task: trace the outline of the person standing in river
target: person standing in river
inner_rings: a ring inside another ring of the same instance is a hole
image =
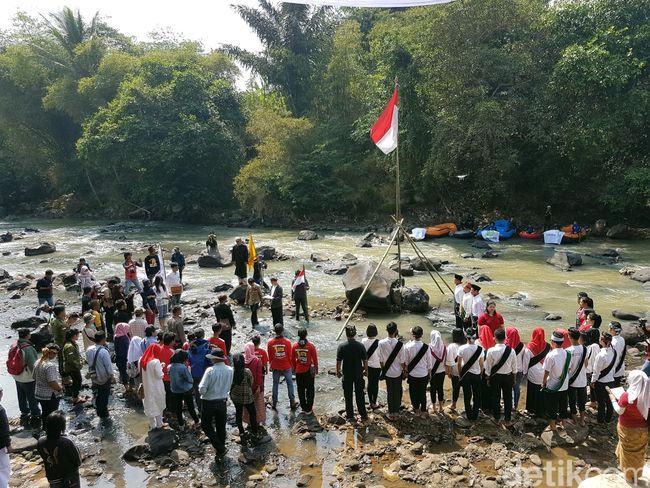
[[[155,277],[161,270],[161,266],[160,259],[154,247],[150,246],[148,249],[148,255],[144,259],[144,265],[146,274],[149,281],[153,282]]]
[[[302,411],[305,413],[312,413],[315,393],[315,378],[318,373],[318,363],[317,350],[313,343],[307,340],[307,330],[301,327],[298,331],[299,340],[292,345],[292,366],[296,379],[298,395]]]
[[[211,232],[208,237],[206,241],[206,250],[209,256],[217,256],[219,255],[218,246],[218,242],[216,236],[214,232]]]
[[[36,286],[38,302],[38,307],[35,314],[39,316],[44,305],[46,305],[51,308],[54,307],[53,284],[53,271],[49,269],[45,271],[44,277],[36,281]]]
[[[174,247],[170,260],[173,263],[177,263],[178,267],[179,276],[182,283],[183,275],[183,271],[186,265],[185,258],[179,247]]]
[[[206,356],[213,362],[212,366],[207,369],[199,385],[202,404],[201,411],[201,426],[216,451],[216,460],[220,459],[226,454],[225,441],[226,443],[227,403],[233,381],[233,369],[225,364],[225,355],[220,349],[216,349]]]
[[[342,378],[342,382],[344,394],[346,411],[346,418],[348,422],[354,422],[355,418],[354,414],[353,397],[356,401],[357,409],[363,422],[368,419],[365,403],[365,384],[364,377],[367,376],[368,366],[367,356],[365,347],[361,343],[356,340],[356,328],[349,326],[345,328],[346,338],[346,342],[338,346],[336,358],[336,373],[338,378]]]
[[[272,399],[272,409],[277,411],[278,393],[280,378],[284,376],[287,387],[290,404],[290,409],[295,410],[299,404],[295,400],[294,387],[292,375],[292,367],[291,363],[292,345],[290,341],[283,336],[284,328],[281,324],[276,324],[274,328],[275,337],[269,340],[267,344],[267,350],[269,358],[271,372],[273,376]]]
[[[465,282],[463,286],[463,293],[460,312],[463,323],[462,329],[464,330],[472,326],[472,310],[473,296],[471,292],[472,290],[472,284],[469,282]]]
[[[112,385],[116,383],[110,353],[107,346],[107,341],[106,334],[102,331],[98,331],[95,335],[94,339],[96,346],[89,348],[86,352],[86,361],[89,366],[93,388],[96,394],[95,399],[95,407],[98,417],[103,420],[109,420],[109,414],[108,405]]]
[[[232,259],[235,264],[235,274],[239,280],[239,284],[242,285],[246,283],[247,273],[247,267],[249,256],[248,248],[243,242],[241,238],[237,238],[236,242],[231,251]]]
[[[456,328],[463,328],[463,320],[461,316],[461,305],[464,293],[464,286],[462,282],[463,276],[455,273],[454,278],[454,283],[455,287],[454,292],[454,312],[456,324]]]
[[[169,288],[169,291],[171,296],[170,300],[170,304],[172,307],[180,304],[181,296],[183,291],[183,287],[179,270],[179,266],[177,262],[172,261],[170,266],[171,268],[171,272],[167,274],[166,280],[166,284]]]
[[[300,309],[302,308],[304,316],[306,322],[309,323],[309,317],[307,299],[307,290],[309,289],[309,285],[306,279],[304,271],[296,270],[295,276],[292,282],[292,299],[294,300],[296,316],[296,321],[300,321]]]
[[[271,288],[270,293],[271,301],[270,305],[272,316],[273,324],[278,324],[276,323],[284,324],[283,317],[283,289],[278,283],[277,277],[272,277],[270,281],[271,281]]]
[[[113,328],[115,309],[114,295],[113,290],[117,283],[114,279],[109,279],[105,287],[103,287],[100,294],[101,296],[101,303],[104,313],[104,323],[108,341],[112,341],[114,331]]]
[[[252,279],[254,278],[248,278],[248,287],[246,293],[245,304],[249,306],[251,311],[251,324],[253,328],[259,324],[257,312],[262,302],[263,294],[261,287]]]
[[[225,350],[226,356],[230,354],[232,342],[232,328],[236,326],[236,322],[231,307],[227,302],[228,298],[227,295],[223,294],[218,296],[218,304],[214,307],[214,311],[217,322],[222,325],[221,326],[220,338],[225,342]]]
[[[35,423],[40,420],[40,408],[35,395],[34,366],[38,358],[38,354],[31,340],[31,331],[27,328],[22,328],[18,330],[18,339],[15,344],[10,347],[7,364],[7,370],[12,376],[16,384],[17,396],[18,403],[21,414],[21,420],[26,420],[31,414],[31,421]],[[21,359],[14,361],[11,360],[17,354],[21,354]]]
[[[137,268],[142,266],[142,262],[137,262],[132,259],[132,252],[125,252],[123,265],[125,276],[125,289],[128,291],[132,285],[137,288],[138,292],[142,293],[142,287],[139,280],[137,276]]]

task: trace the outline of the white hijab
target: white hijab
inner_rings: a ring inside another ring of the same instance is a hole
[[[445,345],[440,333],[436,330],[432,330],[430,336],[430,348],[432,353],[435,358],[440,360],[444,359],[446,351],[445,349]]]
[[[135,336],[131,338],[127,355],[127,362],[134,362],[139,360],[143,354],[142,345],[142,340],[139,336]]]
[[[647,421],[650,406],[650,380],[644,372],[640,370],[633,370],[628,377],[628,400],[630,404],[636,400],[636,408]]]

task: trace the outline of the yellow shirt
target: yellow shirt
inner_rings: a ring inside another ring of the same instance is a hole
[[[102,325],[101,316],[99,312],[94,310],[92,310],[92,313],[95,319],[94,322],[95,326],[97,330],[101,330],[103,329]]]

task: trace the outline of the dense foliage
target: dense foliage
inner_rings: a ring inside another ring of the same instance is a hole
[[[367,131],[389,97],[396,77],[400,85],[400,150],[404,207],[454,219],[494,212],[529,220],[551,203],[563,219],[625,218],[644,225],[650,220],[650,0],[588,0],[550,3],[542,0],[469,0],[431,7],[386,10],[317,8],[259,0],[259,9],[236,8],[263,43],[263,51],[253,54],[230,44],[218,52],[206,53],[196,44],[167,37],[148,44],[133,42],[105,24],[100,16],[87,21],[68,9],[40,21],[20,16],[15,29],[0,36],[0,204],[11,209],[69,195],[77,208],[131,210],[142,206],[161,218],[178,213],[202,216],[238,205],[255,217],[325,218],[390,212],[394,202],[395,155],[385,156],[371,144]],[[237,61],[258,76],[245,92],[236,91]]]

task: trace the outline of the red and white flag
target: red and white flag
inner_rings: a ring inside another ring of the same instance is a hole
[[[300,285],[305,283],[305,271],[304,269],[299,272],[299,273],[294,279],[292,283],[292,290],[295,291],[296,287]]]
[[[397,85],[391,98],[381,114],[373,126],[370,133],[371,138],[380,150],[386,154],[390,153],[398,147],[398,88]]]

